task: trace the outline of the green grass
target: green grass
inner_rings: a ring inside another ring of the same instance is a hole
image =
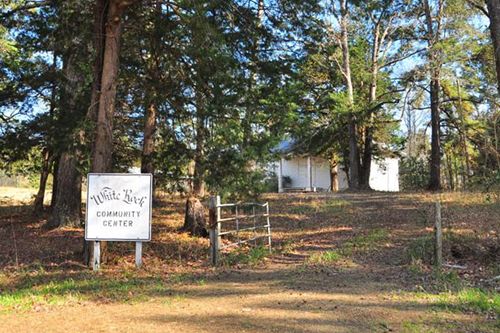
[[[439,312],[434,312],[431,318],[414,320],[406,320],[401,323],[401,333],[437,333],[460,332],[473,332],[494,333],[498,332],[499,325],[491,321],[476,321],[468,322],[457,320],[452,320],[443,318],[444,316]]]
[[[409,321],[403,321],[401,327],[402,325],[402,333],[439,333],[456,332],[459,324],[456,322],[452,322],[445,320],[438,314],[434,314],[434,317],[425,320]]]
[[[0,295],[0,309],[4,311],[15,310],[26,310],[38,305],[58,305],[88,300],[101,301],[137,302],[151,296],[165,296],[169,290],[169,287],[164,280],[157,277],[150,276],[146,277],[128,277],[124,274],[120,276],[112,276],[98,275],[90,273],[83,273],[71,278],[62,278],[54,277],[52,281],[47,281],[47,276],[42,279],[38,280],[36,276],[27,275],[19,278],[21,282],[18,285],[6,287],[2,286],[2,292]]]
[[[342,254],[337,251],[333,250],[334,251],[327,251],[315,253],[313,254],[307,259],[307,263],[312,264],[319,264],[324,265],[337,262],[343,258]]]
[[[437,306],[451,310],[468,311],[479,313],[483,313],[488,312],[496,314],[496,316],[500,316],[500,294],[496,292],[489,292],[476,288],[466,288],[456,293],[447,293],[439,294],[438,300],[436,303]]]
[[[249,249],[239,248],[236,250],[228,253],[223,256],[221,260],[222,265],[227,266],[233,266],[238,264],[255,265],[263,261],[263,260],[269,253],[268,247],[262,246],[254,247]]]
[[[406,321],[402,323],[402,332],[407,333],[433,333],[440,332],[433,328],[432,328],[425,324],[421,322],[414,322]]]
[[[418,299],[425,300],[433,317],[425,320],[409,320],[403,321],[401,331],[406,333],[449,332],[498,332],[500,327],[500,293],[493,291],[487,291],[476,288],[463,288],[460,290],[437,293],[421,292],[409,294],[410,298],[415,301],[415,305],[421,304]],[[468,314],[477,314],[484,318],[491,318],[480,322],[477,321],[465,322],[458,320],[445,320],[444,312],[450,312]],[[497,320],[489,320],[495,318]]]
[[[481,313],[491,313],[500,316],[500,294],[495,291],[487,291],[477,288],[462,288],[462,290],[442,292],[437,294],[426,292],[420,292],[411,294],[416,298],[428,300],[432,306],[438,309],[444,309],[450,311]]]

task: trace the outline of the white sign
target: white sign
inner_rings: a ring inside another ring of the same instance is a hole
[[[151,241],[152,187],[152,174],[88,174],[86,222],[85,227],[85,240],[126,241]]]

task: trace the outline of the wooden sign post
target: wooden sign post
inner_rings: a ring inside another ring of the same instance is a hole
[[[151,240],[152,192],[152,174],[89,174],[87,185],[87,203],[85,233],[85,240],[94,242],[94,248],[93,269],[97,271],[100,267],[100,241],[130,241],[135,242],[135,260],[137,268],[142,265],[142,242]]]

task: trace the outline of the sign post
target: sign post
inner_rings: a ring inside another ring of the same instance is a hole
[[[135,249],[135,259],[136,267],[141,267],[142,263],[142,242],[139,241],[134,244],[136,244]]]
[[[136,255],[135,259],[137,268],[142,265],[142,242],[151,240],[152,192],[152,174],[120,174],[90,173],[87,179],[87,202],[85,232],[85,240],[94,242],[94,250],[93,269],[97,271],[100,267],[100,241],[128,241],[135,242]]]
[[[94,244],[94,251],[93,266],[93,270],[95,271],[99,270],[100,266],[100,241],[95,241]]]

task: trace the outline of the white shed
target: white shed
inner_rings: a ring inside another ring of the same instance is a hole
[[[331,171],[329,161],[321,157],[301,156],[292,156],[288,158],[283,157],[274,166],[274,171],[278,177],[278,192],[283,192],[287,190],[292,190],[317,191],[317,190],[328,191],[335,187],[338,190],[344,190],[348,188],[348,183],[346,174],[342,167],[337,166]],[[371,188],[378,191],[399,191],[399,159],[395,158],[386,158],[379,161],[372,161],[371,168],[371,173],[369,183]],[[336,174],[336,183],[332,188],[332,174]]]

